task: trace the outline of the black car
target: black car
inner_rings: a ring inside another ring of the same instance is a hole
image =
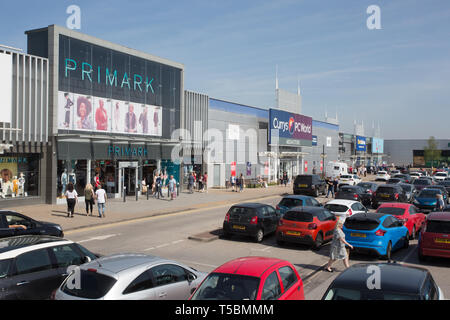
[[[373,182],[361,182],[356,185],[364,188],[365,192],[373,194],[377,190],[378,186],[379,185]]]
[[[443,186],[446,190],[449,195],[450,193],[450,180],[444,180],[446,181],[441,181],[436,185],[434,186]]]
[[[325,181],[321,179],[319,175],[314,174],[310,175],[298,175],[295,179],[293,187],[293,192],[295,195],[300,194],[308,194],[317,197],[321,194],[325,195],[327,191],[327,185]]]
[[[413,184],[418,192],[419,191],[420,191],[426,187],[429,186],[433,185],[433,184],[432,180],[427,178],[421,177],[417,179],[413,182]]]
[[[362,203],[362,204],[366,206],[371,204],[372,200],[372,194],[368,192],[365,191],[365,189],[359,186],[355,186],[343,185],[335,195],[335,199],[341,199],[358,201]]]
[[[12,211],[0,211],[0,238],[15,236],[28,235],[46,235],[50,236],[63,237],[64,235],[63,231],[60,225],[54,223],[39,221],[37,221],[31,218],[16,212]]]
[[[424,268],[415,267],[394,263],[361,263],[352,266],[337,276],[328,288],[321,300],[439,300],[444,299],[442,292],[435,282],[430,272]],[[374,281],[369,281],[373,277]]]
[[[406,183],[406,181],[402,178],[390,178],[387,182],[387,184],[395,184]]]
[[[412,181],[412,177],[408,174],[400,173],[402,174],[397,174],[392,177],[395,178],[400,178],[405,180],[405,183],[411,183]]]
[[[50,299],[53,292],[55,292],[69,273],[69,266],[79,265],[95,259],[99,257],[80,245],[71,241],[56,237],[28,235],[0,239],[0,300],[39,300]]]
[[[372,207],[377,208],[380,203],[387,202],[401,202],[405,203],[408,202],[406,194],[402,188],[399,184],[387,184],[383,185],[380,185],[375,193],[372,198]]]
[[[256,242],[261,242],[264,236],[275,232],[280,218],[280,213],[275,210],[272,206],[259,203],[245,203],[232,206],[226,214],[223,224],[223,237],[229,237],[233,234],[252,236]]]
[[[416,192],[416,189],[414,185],[412,184],[400,183],[399,185],[401,186],[407,197],[407,201],[411,203]]]

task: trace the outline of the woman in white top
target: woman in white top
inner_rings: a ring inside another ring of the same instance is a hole
[[[73,218],[74,210],[75,206],[78,201],[77,193],[75,189],[74,191],[74,187],[73,183],[69,183],[67,187],[68,188],[65,194],[67,201],[67,205],[68,209],[67,216]]]

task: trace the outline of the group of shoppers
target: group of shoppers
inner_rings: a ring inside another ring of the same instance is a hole
[[[107,197],[106,192],[100,182],[94,184],[96,185],[95,190],[92,184],[87,184],[84,190],[85,201],[86,211],[86,216],[92,216],[93,212],[93,206],[97,200],[98,214],[101,219],[102,218],[106,217],[105,212],[106,208],[105,204],[106,204]],[[69,183],[66,190],[65,196],[67,200],[67,217],[74,218],[74,213],[75,207],[78,202],[78,196],[77,192],[74,188],[73,183]]]
[[[195,185],[197,184],[198,191],[201,192],[206,192],[207,194],[207,186],[208,176],[206,171],[203,175],[199,173],[191,172],[188,177],[188,189],[191,194],[194,192]]]
[[[234,176],[233,174],[230,178],[231,187],[233,192],[243,192],[243,189],[245,185],[245,180],[243,174],[241,173],[239,177],[236,178],[235,174]]]

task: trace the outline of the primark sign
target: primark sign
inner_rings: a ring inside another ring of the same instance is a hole
[[[313,138],[312,133],[312,118],[306,116],[283,111],[279,110],[271,109],[269,111],[269,130],[270,128],[269,141],[269,145],[288,146],[312,146],[312,142]]]

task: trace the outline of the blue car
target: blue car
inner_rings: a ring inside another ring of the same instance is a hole
[[[314,197],[302,195],[291,195],[283,197],[276,207],[276,208],[282,216],[289,210],[292,208],[300,206],[307,206],[322,207],[322,203],[321,205]]]
[[[443,195],[444,199],[444,203],[447,203],[446,195],[439,189],[435,189],[430,187],[428,187],[419,192],[418,195],[414,196],[413,204],[418,208],[422,210],[423,211],[433,211],[436,207],[437,200],[435,195],[439,194]]]
[[[373,253],[386,259],[391,260],[391,253],[396,250],[409,247],[409,233],[407,227],[404,226],[402,222],[392,215],[379,213],[359,213],[351,216],[346,219],[343,229],[346,241],[351,244],[356,252],[369,253]]]

